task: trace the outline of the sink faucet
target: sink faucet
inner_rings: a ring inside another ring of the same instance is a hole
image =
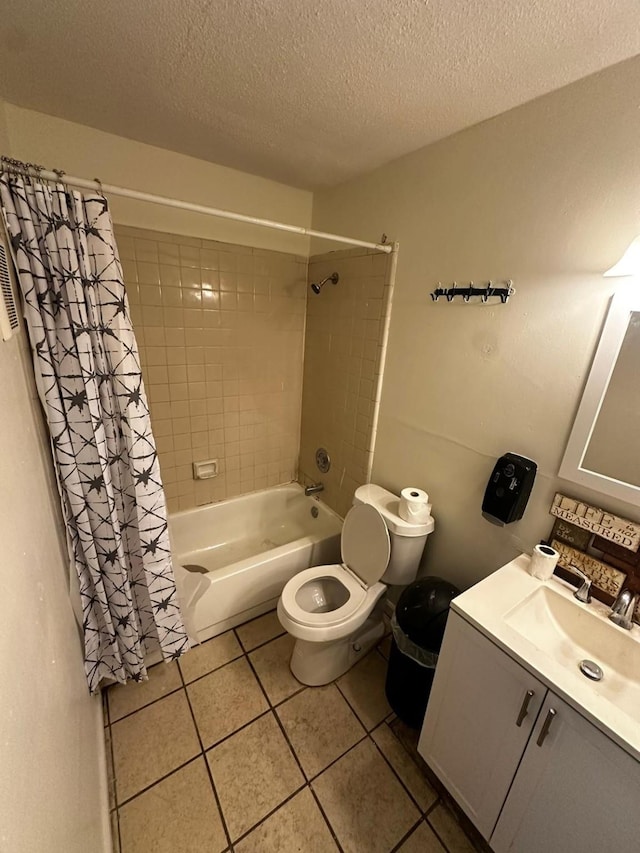
[[[322,491],[323,491],[324,487],[322,483],[316,483],[305,486],[304,490],[305,496],[311,496],[317,494]]]
[[[638,595],[627,588],[620,591],[612,606],[611,611],[608,617],[615,624],[627,630],[631,630],[632,624],[632,619],[637,601]]]
[[[583,572],[575,566],[571,564],[562,567],[577,575],[582,581],[581,585],[573,594],[576,599],[582,603],[588,604],[591,600],[591,588],[592,580]]]

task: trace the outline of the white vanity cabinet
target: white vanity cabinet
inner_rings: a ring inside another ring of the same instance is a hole
[[[451,613],[418,748],[423,756],[496,853],[606,853],[640,851],[640,764],[631,756],[456,613]],[[521,721],[521,710],[528,696],[527,715]]]
[[[490,838],[547,690],[545,686],[455,613],[451,611],[449,618],[419,744],[419,751],[484,837]]]
[[[538,853],[542,851],[564,853],[631,853],[640,849],[640,769],[638,762],[549,690],[490,842],[495,853]],[[546,723],[549,728],[542,738]]]

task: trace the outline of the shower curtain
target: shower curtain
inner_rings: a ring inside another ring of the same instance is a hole
[[[47,419],[71,559],[78,577],[81,600],[86,674],[91,692],[97,691],[102,678],[122,682],[146,678],[144,655],[159,648],[165,661],[178,658],[189,646],[178,605],[170,552],[165,501],[137,350],[107,201],[101,193],[85,194],[19,174],[2,172],[0,178],[2,212],[17,266],[38,388]]]

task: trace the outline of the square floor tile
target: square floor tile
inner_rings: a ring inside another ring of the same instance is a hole
[[[304,783],[304,778],[272,713],[268,713],[209,751],[207,756],[227,826],[233,840],[242,835],[292,794]]]
[[[247,660],[243,657],[188,685],[187,690],[196,722],[204,747],[208,748],[267,710],[269,706]]]
[[[342,696],[334,685],[308,688],[285,702],[275,710],[278,715],[307,777],[311,778],[321,771],[364,736],[364,730]]]
[[[371,730],[386,718],[392,711],[387,701],[385,693],[385,685],[387,665],[385,661],[375,650],[370,653],[338,680],[337,684],[360,719],[367,729]]]
[[[166,778],[132,800],[120,809],[120,828],[122,853],[201,853],[219,853],[227,847],[227,841],[204,759],[199,758]]]
[[[182,683],[176,662],[158,664],[148,670],[149,680],[141,682],[129,682],[125,685],[114,685],[107,689],[109,707],[110,721],[112,723],[133,712],[182,687]]]
[[[260,647],[249,654],[249,658],[270,701],[274,705],[278,704],[303,687],[303,685],[292,675],[289,664],[295,640],[287,634]]]
[[[350,751],[318,777],[312,784],[322,807],[345,853],[388,853],[405,836],[420,817],[420,813],[371,741],[367,739]]]
[[[185,693],[182,689],[115,723],[112,727],[112,737],[117,799],[121,803],[200,753],[200,745]]]
[[[242,655],[242,649],[233,631],[228,631],[201,644],[193,647],[179,659],[180,668],[186,684],[212,671]]]
[[[284,629],[278,619],[275,610],[242,625],[236,628],[236,632],[244,648],[247,652],[268,641],[284,633]]]
[[[404,842],[398,849],[398,853],[448,853],[441,844],[431,828],[423,821],[419,825]]]
[[[438,796],[429,783],[416,763],[395,736],[386,723],[384,723],[373,731],[372,736],[386,758],[416,801],[423,813],[437,800]]]
[[[441,803],[429,814],[428,819],[429,822],[450,853],[475,853],[476,848],[469,839],[460,825],[450,810]]]
[[[292,853],[335,853],[338,848],[311,792],[306,788],[282,806],[241,841],[234,845],[235,853]]]

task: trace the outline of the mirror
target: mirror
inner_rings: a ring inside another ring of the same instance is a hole
[[[640,505],[640,454],[637,447],[637,438],[640,432],[640,291],[636,295],[626,291],[615,295],[610,308],[560,469],[558,476],[636,505]]]

